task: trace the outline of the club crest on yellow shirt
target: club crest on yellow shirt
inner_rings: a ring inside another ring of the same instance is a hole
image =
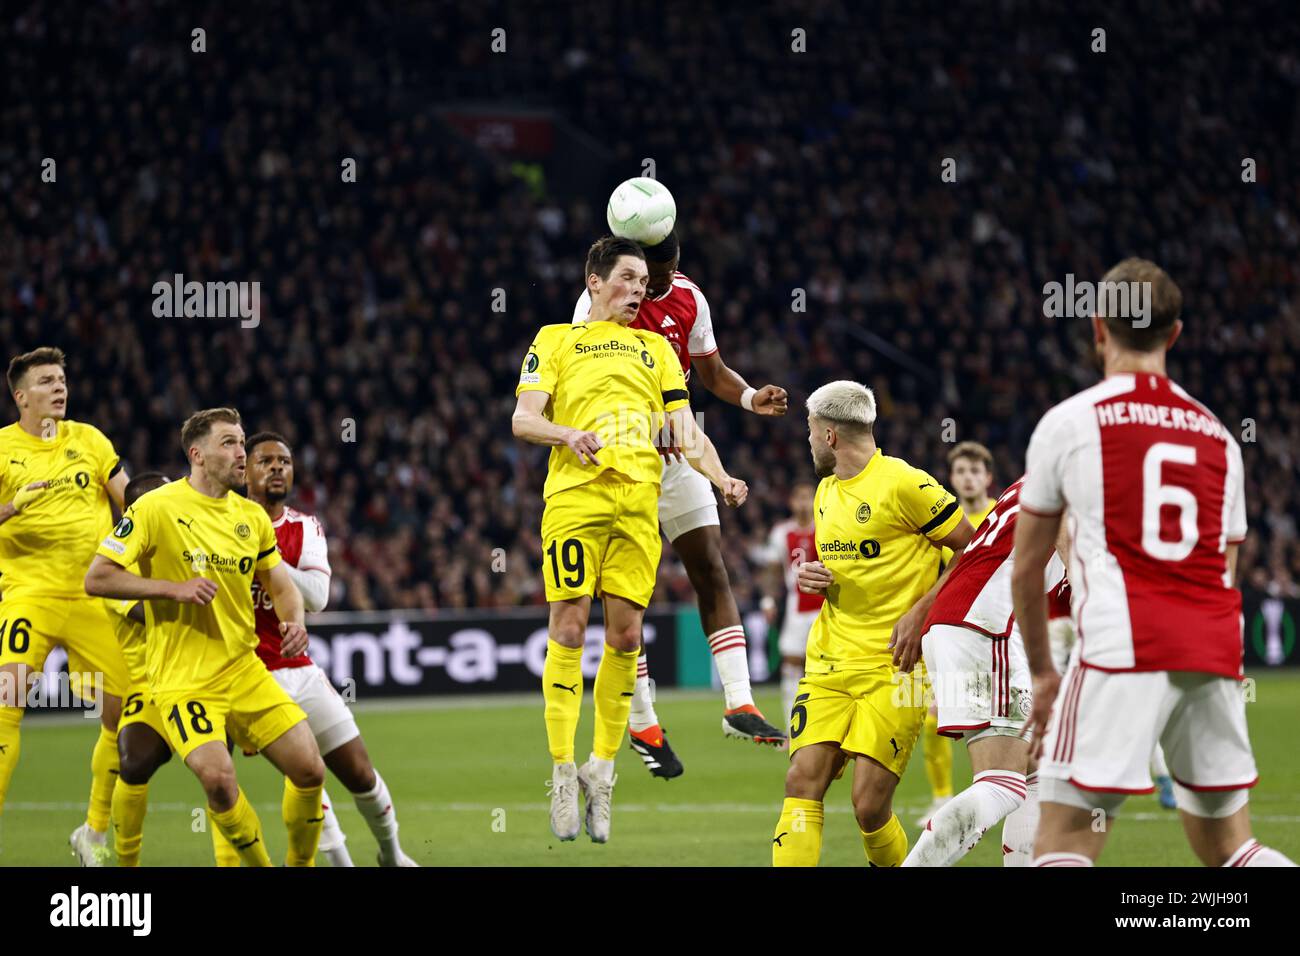
[[[241,539],[245,539],[249,538],[251,531],[250,527],[245,523],[240,522],[235,528],[235,532]]]
[[[865,523],[871,518],[871,509],[869,505],[863,502],[858,508],[856,512],[856,518],[859,523]]]

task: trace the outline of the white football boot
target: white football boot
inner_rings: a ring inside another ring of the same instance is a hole
[[[578,806],[579,790],[579,775],[576,765],[572,762],[554,765],[552,779],[547,782],[551,797],[550,820],[551,829],[557,838],[563,841],[575,840],[581,829]]]
[[[614,769],[614,761],[597,760],[593,755],[585,765],[577,771],[577,777],[586,801],[585,823],[588,834],[593,842],[604,843],[609,840],[612,806],[612,792],[617,779]]]

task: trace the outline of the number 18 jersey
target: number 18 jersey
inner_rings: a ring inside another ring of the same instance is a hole
[[[1242,661],[1241,598],[1229,580],[1225,553],[1227,544],[1241,542],[1247,531],[1241,450],[1223,425],[1203,406],[1168,378],[1150,373],[1115,374],[1049,410],[1035,430],[1028,447],[1026,476],[1020,490],[1021,511],[1051,515],[1066,509],[1071,541],[1068,574],[1074,594],[1073,615],[1083,666],[1112,671],[1188,671],[1240,678]]]

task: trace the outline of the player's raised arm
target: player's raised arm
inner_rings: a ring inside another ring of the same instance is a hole
[[[747,499],[747,486],[744,481],[734,478],[727,473],[712,442],[696,422],[688,404],[668,413],[667,426],[678,441],[683,455],[692,468],[709,479],[722,492],[727,505],[738,508]]]

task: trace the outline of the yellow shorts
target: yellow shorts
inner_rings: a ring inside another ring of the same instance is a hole
[[[94,696],[95,692],[83,693],[83,683],[89,681],[109,694],[122,697],[130,683],[128,673],[108,610],[100,598],[66,598],[39,596],[6,595],[0,603],[0,666],[21,663],[34,672],[42,669],[52,648],[59,645],[67,649],[71,689],[85,700]]]
[[[151,728],[166,742],[170,743],[162,717],[146,682],[132,682],[123,699],[123,708],[118,727],[119,732],[128,726],[135,724],[143,724]]]
[[[659,485],[633,481],[609,469],[588,483],[554,493],[546,502],[541,525],[544,583],[548,602],[605,594],[615,595],[645,608],[653,594],[661,547],[658,518]]]
[[[226,747],[227,727],[236,742],[247,751],[261,751],[298,723],[306,720],[306,714],[288,695],[256,656],[250,651],[245,659],[241,658],[221,679],[208,688],[155,694],[154,699],[170,746],[183,760],[200,745],[215,741]]]
[[[843,671],[826,674],[806,674],[799,684],[790,723],[790,753],[813,743],[836,743],[846,754],[868,756],[901,778],[924,724],[926,709],[923,700],[912,700],[909,675],[894,676],[892,669],[866,671]]]

